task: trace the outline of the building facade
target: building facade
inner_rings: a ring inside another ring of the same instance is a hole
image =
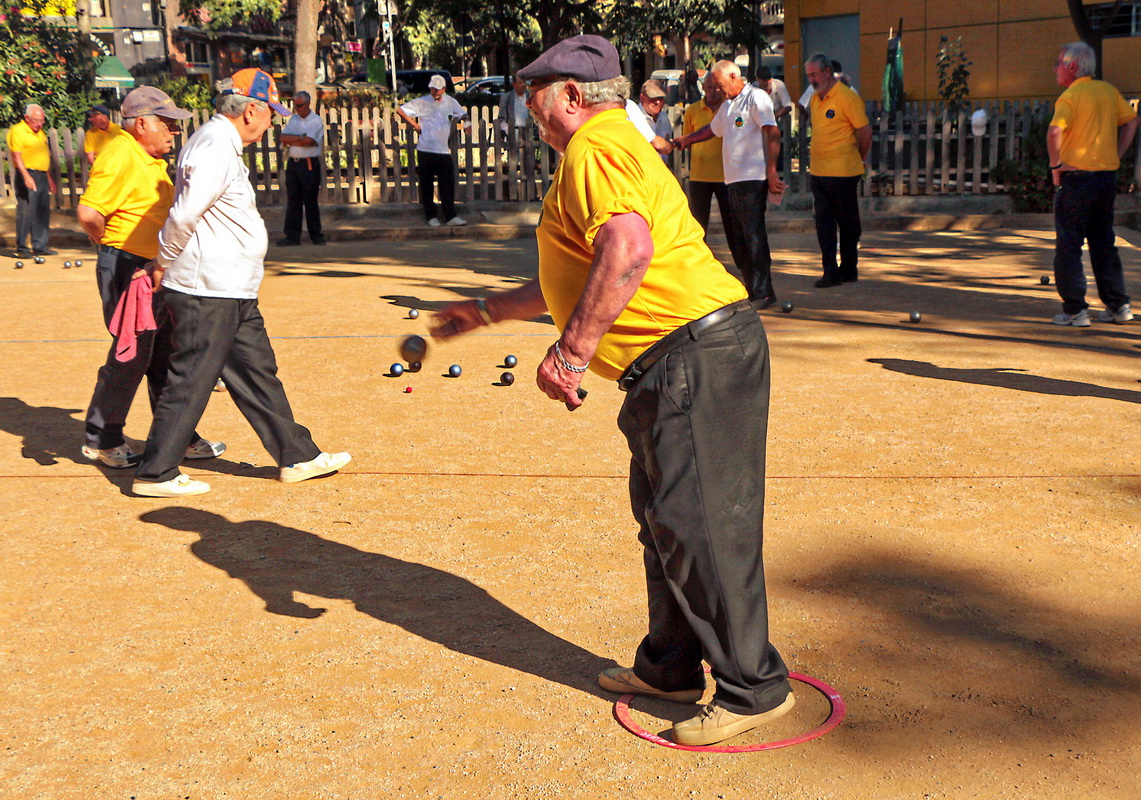
[[[1065,0],[897,0],[892,4],[877,0],[784,0],[786,79],[791,92],[804,91],[803,62],[816,51],[838,58],[866,100],[880,100],[889,31],[898,27],[902,18],[904,61],[904,89],[908,100],[939,100],[936,60],[941,37],[960,38],[970,64],[970,101],[1032,98],[1053,99],[1059,94],[1052,68],[1061,45],[1079,40]],[[1141,95],[1141,0],[1127,2],[1103,44],[1103,77],[1128,96]],[[1089,6],[1107,5],[1103,2],[1086,2]]]

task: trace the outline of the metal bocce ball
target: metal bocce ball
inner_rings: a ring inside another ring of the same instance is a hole
[[[452,364],[448,370],[448,374],[453,378],[458,378],[462,373],[462,368],[457,364]]]
[[[397,377],[401,376],[404,372],[404,366],[399,363],[393,363],[390,367],[390,375]]]
[[[507,355],[504,360],[504,365],[509,368],[513,368],[518,364],[518,359],[513,355]]]

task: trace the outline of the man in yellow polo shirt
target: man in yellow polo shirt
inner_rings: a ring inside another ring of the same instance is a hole
[[[7,133],[7,145],[17,174],[13,176],[17,199],[17,226],[16,257],[25,257],[35,255],[55,255],[56,251],[50,250],[48,246],[50,218],[50,194],[55,192],[56,184],[52,176],[53,160],[44,126],[47,119],[43,108],[37,104],[31,104],[26,107],[23,121],[12,126]],[[30,247],[26,246],[30,237]]]
[[[93,164],[96,157],[109,142],[121,133],[121,126],[109,120],[110,110],[104,105],[94,105],[88,111],[89,128],[84,135],[84,153],[89,165]]]
[[[163,156],[170,152],[179,122],[192,116],[155,87],[139,87],[127,95],[122,106],[125,135],[117,136],[106,145],[92,167],[89,182],[77,208],[78,219],[98,248],[96,275],[107,328],[121,298],[142,271],[148,271],[159,250],[158,234],[166,220],[173,200],[173,186]],[[134,467],[140,459],[124,441],[123,429],[134,397],[143,376],[147,376],[152,411],[166,382],[171,346],[171,325],[157,294],[153,302],[158,331],[139,332],[135,356],[126,361],[117,360],[118,338],[113,341],[104,364],[99,370],[95,390],[86,416],[86,441],[81,451],[88,458],[113,468]],[[225,445],[206,441],[195,433],[188,445],[186,458],[211,458],[221,454]]]
[[[836,77],[830,57],[819,53],[812,56],[805,65],[805,75],[814,91],[809,102],[812,126],[810,152],[810,183],[814,200],[815,226],[822,255],[823,277],[814,284],[818,289],[858,281],[858,244],[862,231],[858,202],[858,187],[865,170],[865,160],[872,141],[872,132],[862,101],[856,93]],[[839,232],[839,264],[837,264],[837,228]]]
[[[1096,56],[1091,46],[1078,41],[1062,48],[1054,68],[1057,83],[1066,88],[1057,101],[1047,134],[1047,146],[1054,185],[1058,187],[1055,197],[1056,241],[1054,267],[1056,288],[1063,301],[1062,312],[1052,319],[1053,324],[1083,327],[1091,325],[1086,296],[1087,282],[1082,264],[1082,242],[1088,242],[1091,266],[1104,309],[1098,314],[1098,321],[1124,323],[1132,320],[1130,296],[1126,293],[1122,263],[1116,247],[1113,223],[1117,171],[1122,156],[1130,149],[1138,127],[1138,117],[1116,88],[1104,81],[1094,80]]]
[[[683,703],[697,703],[704,692],[703,656],[710,662],[717,689],[713,701],[698,715],[673,726],[677,742],[702,746],[734,736],[782,715],[794,706],[785,665],[769,639],[762,561],[762,532],[769,365],[765,332],[740,283],[714,258],[676,180],[625,114],[629,88],[615,47],[603,37],[582,34],[560,42],[518,73],[530,86],[529,106],[544,140],[563,155],[545,200],[538,232],[539,270],[537,282],[483,299],[449,304],[433,320],[433,335],[444,339],[504,319],[531,319],[548,311],[560,333],[537,370],[537,385],[547,396],[575,409],[583,402],[579,384],[588,369],[627,392],[618,420],[631,451],[630,498],[644,552],[650,608],[649,628],[632,667],[604,669],[597,681],[607,691],[643,694]]]
[[[721,137],[716,137],[691,146],[689,185],[689,208],[707,235],[712,199],[716,196],[720,213],[726,213],[728,196],[724,175]],[[683,136],[693,133],[710,124],[714,116],[724,100],[724,96],[714,81],[710,71],[703,80],[704,97],[686,107],[683,115],[682,128]]]

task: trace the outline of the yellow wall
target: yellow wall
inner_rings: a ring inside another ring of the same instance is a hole
[[[865,99],[881,100],[881,83],[886,57],[887,32],[903,18],[904,86],[909,100],[938,100],[938,77],[935,62],[941,36],[961,37],[970,68],[970,99],[974,101],[1029,98],[1053,99],[1062,91],[1055,82],[1052,68],[1060,46],[1078,39],[1068,12],[1066,0],[893,0],[785,0],[785,78],[794,99],[804,90],[803,63],[808,54],[801,52],[801,19],[846,14],[860,14],[860,90]],[[1128,96],[1141,96],[1141,37],[1107,39],[1103,46],[1104,78]]]

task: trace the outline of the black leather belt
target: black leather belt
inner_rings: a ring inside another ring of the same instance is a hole
[[[688,323],[672,331],[638,356],[623,373],[618,380],[618,386],[621,391],[628,391],[659,360],[681,344],[698,339],[701,332],[731,318],[740,311],[747,310],[753,313],[753,309],[748,300],[741,300]]]

